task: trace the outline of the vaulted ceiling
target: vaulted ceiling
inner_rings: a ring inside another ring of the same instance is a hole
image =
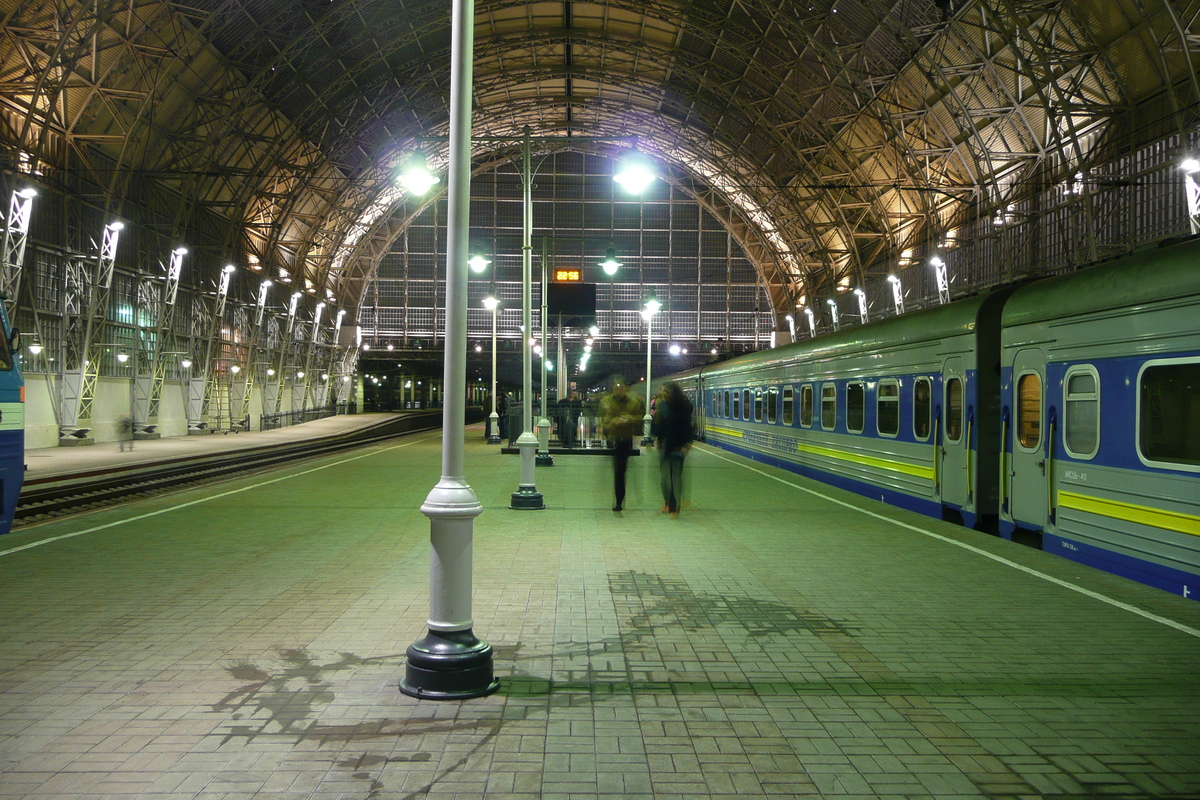
[[[1007,203],[1055,173],[1084,170],[1099,151],[1195,125],[1200,113],[1200,0],[815,0],[635,0],[528,2],[481,0],[475,8],[474,135],[515,138],[529,125],[542,152],[562,147],[617,154],[635,144],[730,226],[771,287],[780,307],[811,288],[863,270]],[[449,86],[451,0],[0,0],[0,136],[12,170],[37,170],[45,181],[123,215],[151,220],[165,240],[186,238],[202,216],[227,220],[222,248],[273,277],[285,276],[307,291],[353,306],[398,226],[396,167],[418,147],[444,164]],[[475,146],[478,170],[517,155],[515,144],[491,141]]]

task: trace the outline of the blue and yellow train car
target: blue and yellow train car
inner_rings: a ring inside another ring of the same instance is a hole
[[[1003,313],[1001,534],[1011,538],[1018,529],[1040,532],[1045,550],[1190,597],[1200,589],[1200,241],[1151,250],[1066,276],[1043,280],[1019,290],[1007,303]]]
[[[988,529],[993,518],[1006,539],[1026,530],[1050,552],[1189,597],[1200,597],[1200,254],[1200,238],[1161,246],[1064,276],[1048,278],[671,376],[696,398],[699,424],[709,443],[902,507]]]
[[[11,328],[8,317],[0,302],[0,504],[0,534],[7,534],[11,529],[17,503],[24,477],[24,416],[25,387],[16,353],[19,347],[19,334]]]
[[[958,515],[966,525],[975,526],[998,513],[997,479],[999,348],[1000,312],[1011,288],[948,305],[885,320],[720,363],[677,377],[701,399],[705,439],[715,445],[893,504],[935,516]]]

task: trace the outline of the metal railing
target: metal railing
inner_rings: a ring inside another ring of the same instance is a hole
[[[351,413],[349,404],[344,402],[314,408],[268,415],[261,415],[259,430],[261,431],[277,429],[329,417]]]

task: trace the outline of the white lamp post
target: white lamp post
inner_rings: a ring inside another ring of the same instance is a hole
[[[494,692],[500,683],[493,675],[492,646],[474,636],[471,610],[473,523],[483,507],[464,477],[466,353],[468,279],[466,260],[469,242],[471,99],[473,56],[474,4],[471,0],[454,0],[452,7],[452,47],[447,267],[446,272],[446,339],[444,379],[448,389],[443,411],[442,450],[442,476],[420,509],[430,520],[430,596],[426,635],[408,647],[405,677],[399,687],[403,693],[419,698],[452,700],[476,697]]]
[[[522,338],[523,342],[521,415],[522,431],[517,441],[521,462],[519,488],[511,496],[510,508],[517,510],[539,510],[545,508],[543,495],[537,491],[534,475],[535,467],[534,462],[538,441],[533,429],[531,332],[532,328],[532,193],[531,128],[524,126],[522,180],[523,190],[522,295]]]
[[[662,306],[652,290],[649,297],[645,302],[642,314],[647,323],[647,332],[646,403],[645,414],[643,420],[644,426],[642,446],[648,446],[651,442],[651,430],[652,418],[650,412],[651,395],[652,335],[653,318]]]
[[[549,435],[551,424],[547,414],[548,393],[547,388],[547,372],[550,367],[547,350],[548,297],[547,286],[548,261],[544,256],[541,260],[541,305],[540,324],[541,356],[540,383],[541,391],[540,414],[537,425],[538,452],[536,458],[536,466],[554,466],[553,456],[549,452]]]
[[[493,321],[492,330],[492,355],[491,388],[492,407],[489,419],[489,433],[487,439],[488,444],[501,444],[501,438],[498,431],[499,418],[497,408],[497,323],[499,300],[490,295],[483,300],[484,307],[492,312]]]
[[[835,331],[840,329],[839,311],[836,299],[831,298],[826,301],[831,310],[832,323]]]
[[[804,311],[808,324],[810,332],[810,336],[816,338],[816,326],[814,313],[811,307],[805,307]]]

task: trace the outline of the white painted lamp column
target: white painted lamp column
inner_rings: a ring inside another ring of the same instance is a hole
[[[444,377],[446,388],[443,418],[442,476],[420,509],[431,521],[430,609],[427,635],[407,648],[406,674],[399,687],[403,693],[420,698],[450,700],[477,697],[495,692],[500,683],[493,675],[492,646],[474,636],[471,602],[472,581],[473,521],[482,511],[482,505],[464,477],[466,350],[467,263],[469,232],[471,106],[474,0],[454,0],[452,22],[451,120],[449,176],[445,362]]]
[[[499,434],[499,417],[497,409],[497,321],[499,301],[496,297],[490,295],[483,300],[483,305],[492,312],[493,321],[492,328],[492,349],[491,390],[492,406],[489,418],[487,444],[501,444],[501,438]]]
[[[652,421],[651,410],[651,394],[652,336],[653,318],[661,307],[661,305],[652,291],[644,306],[643,317],[647,323],[646,403],[645,414],[643,420],[644,426],[642,446],[647,446],[652,443],[651,430]]]

